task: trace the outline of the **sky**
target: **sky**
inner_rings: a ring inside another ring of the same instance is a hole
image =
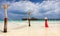
[[[32,17],[40,19],[44,19],[46,17],[49,19],[60,19],[60,0],[0,0],[0,20],[3,20],[4,18],[4,10],[2,6],[4,5],[2,4],[8,4],[8,12],[7,10],[8,14],[8,19],[11,20],[21,20],[23,18],[28,18],[28,16],[27,12],[31,12],[30,16],[32,19]]]

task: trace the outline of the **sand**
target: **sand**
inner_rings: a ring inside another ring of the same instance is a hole
[[[3,33],[3,29],[4,23],[2,22],[0,22],[0,36],[60,36],[60,21],[55,22],[57,21],[53,22],[54,21],[50,22],[49,20],[49,27],[47,28],[43,27],[45,26],[44,23],[45,22],[38,21],[40,22],[33,21],[35,22],[31,22],[31,27],[28,26],[28,22],[27,21],[21,22],[12,21],[7,23],[9,24],[7,25],[8,29],[7,33]]]

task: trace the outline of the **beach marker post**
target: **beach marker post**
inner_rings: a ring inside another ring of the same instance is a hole
[[[48,19],[49,18],[45,17],[45,27],[48,28]]]
[[[4,17],[5,15],[4,20],[4,33],[8,32],[7,31],[7,22],[8,20],[7,15],[7,11],[8,5],[6,4],[3,5],[4,11]]]
[[[31,26],[30,23],[30,12],[28,12],[28,18],[29,28]]]

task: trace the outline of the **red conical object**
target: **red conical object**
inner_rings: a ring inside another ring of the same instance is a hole
[[[46,16],[45,21],[45,27],[48,28],[48,20]]]

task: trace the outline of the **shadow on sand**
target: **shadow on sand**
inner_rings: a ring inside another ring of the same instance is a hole
[[[0,32],[3,32],[1,29]]]
[[[22,29],[28,26],[26,25],[22,25],[24,26],[20,26],[13,28],[11,29],[13,30]]]
[[[5,32],[2,30],[0,30],[0,34],[3,34]]]

